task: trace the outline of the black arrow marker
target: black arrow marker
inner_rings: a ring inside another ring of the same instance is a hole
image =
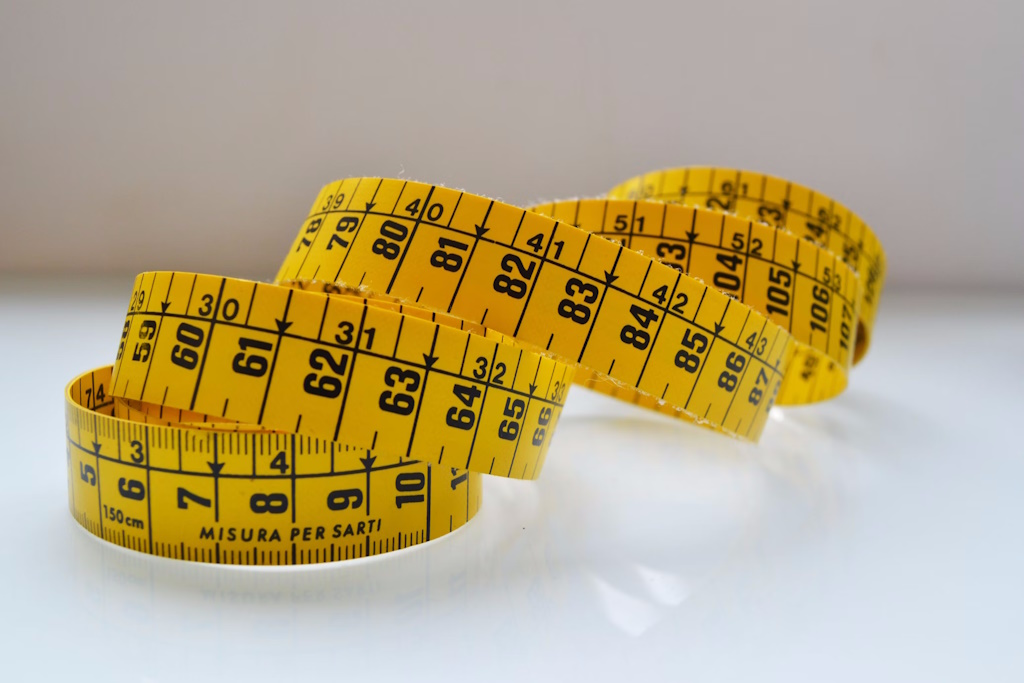
[[[94,452],[96,455],[100,455],[101,444],[97,441],[93,441],[92,444],[94,447]]]
[[[478,238],[482,237],[485,233],[489,231],[489,228],[484,227],[488,218],[494,203],[493,199],[490,203],[480,224],[475,225],[476,234]]]
[[[609,271],[605,271],[605,281],[607,285],[611,285],[619,276],[614,275]]]
[[[376,204],[374,203],[376,202],[369,201],[367,202],[366,203],[366,212],[367,212],[371,211]]]
[[[723,314],[719,322],[715,323],[715,332],[716,336],[720,336],[721,332],[724,328],[724,320],[726,316],[729,306],[731,299],[727,301],[725,309],[723,310]]]
[[[432,368],[432,366],[438,359],[438,357],[428,354],[423,354],[424,362],[428,369]]]
[[[161,309],[164,314],[167,310],[171,303],[169,300],[169,293],[171,288],[173,284],[174,277],[174,273],[172,273],[168,285],[167,290],[165,293],[165,298],[163,302],[161,302]]]
[[[698,236],[698,233],[692,230],[685,233],[688,239],[691,243],[695,241]]]
[[[528,385],[529,387],[529,392],[531,396],[534,394],[536,387],[537,389],[537,384],[532,383]]]
[[[279,332],[279,334],[284,334],[289,327],[291,326],[292,322],[279,319],[274,319]]]
[[[215,476],[219,475],[224,466],[224,463],[212,462],[207,461],[207,464],[212,472]]]

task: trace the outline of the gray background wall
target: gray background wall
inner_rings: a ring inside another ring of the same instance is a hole
[[[875,227],[890,252],[891,281],[900,284],[1023,286],[1024,204],[1019,186],[1024,176],[1024,2],[976,2],[648,2],[360,3],[92,3],[86,2],[0,2],[0,271],[136,271],[166,267],[270,278],[320,185],[341,176],[379,174],[440,182],[516,202],[597,193],[638,172],[671,165],[716,164],[763,170],[811,185],[848,203]]]

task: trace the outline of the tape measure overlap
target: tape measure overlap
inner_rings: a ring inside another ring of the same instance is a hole
[[[362,557],[434,539],[466,523],[480,506],[480,473],[528,479],[539,475],[571,381],[634,403],[756,442],[774,402],[805,403],[832,397],[845,387],[849,368],[867,347],[858,330],[871,330],[885,259],[873,234],[846,209],[827,199],[826,233],[789,231],[788,213],[762,221],[779,196],[804,199],[800,188],[754,174],[692,169],[651,174],[618,186],[609,199],[559,201],[526,210],[445,187],[392,179],[356,178],[335,182],[321,190],[273,284],[175,272],[142,273],[136,280],[115,364],[74,379],[67,391],[69,481],[72,513],[86,529],[116,544],[168,557],[234,564],[292,564]],[[813,193],[805,206],[810,213],[825,201]],[[876,272],[870,292],[858,270]],[[760,182],[758,209],[748,187]],[[858,254],[842,247],[857,238]]]

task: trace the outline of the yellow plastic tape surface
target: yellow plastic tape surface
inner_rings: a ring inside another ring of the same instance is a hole
[[[87,531],[124,547],[172,558],[231,564],[294,564],[341,560],[387,552],[442,536],[466,523],[479,510],[481,473],[529,480],[539,476],[570,386],[574,381],[624,400],[756,442],[773,403],[800,404],[828,399],[844,390],[851,366],[866,352],[885,272],[884,252],[868,226],[840,204],[795,184],[744,171],[692,168],[653,173],[625,182],[603,199],[561,201],[524,209],[452,189],[404,180],[353,177],[322,188],[273,284],[178,272],[143,272],[135,281],[115,363],[75,378],[66,390],[69,502],[73,515]]]

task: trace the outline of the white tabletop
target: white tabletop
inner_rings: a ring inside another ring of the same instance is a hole
[[[148,557],[104,543],[78,527],[67,511],[62,389],[72,375],[112,360],[132,278],[103,281],[0,279],[0,417],[6,462],[0,470],[0,587],[0,676],[6,680],[43,679],[166,681],[294,679],[499,680],[1024,681],[1024,448],[1012,432],[1024,409],[1024,296],[886,295],[872,350],[841,397],[824,405],[775,410],[759,446],[747,445],[574,388],[538,484],[487,478],[482,512],[464,530],[421,547],[366,560],[286,570],[223,568]]]

